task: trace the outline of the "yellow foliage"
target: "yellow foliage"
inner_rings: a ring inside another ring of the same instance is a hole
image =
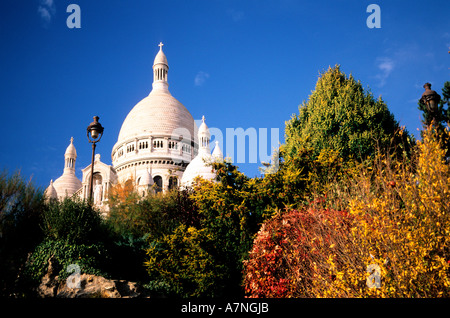
[[[441,149],[438,139],[430,128],[424,131],[423,140],[417,144],[416,156],[409,162],[393,162],[387,157],[379,156],[376,160],[372,172],[367,169],[358,176],[353,178],[348,193],[348,210],[353,222],[345,244],[340,244],[335,253],[330,254],[326,261],[331,279],[320,273],[315,278],[314,294],[318,297],[450,297],[450,273],[449,269],[450,255],[450,169],[445,160],[445,151]]]

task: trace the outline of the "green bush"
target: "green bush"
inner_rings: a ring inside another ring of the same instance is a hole
[[[110,234],[110,239],[107,244],[112,260],[108,272],[115,277],[119,278],[148,283],[148,274],[144,263],[146,259],[146,251],[149,242],[158,240],[171,233],[181,224],[191,225],[196,223],[196,209],[187,191],[180,191],[174,190],[163,193],[150,193],[143,198],[136,195],[135,190],[127,188],[127,184],[123,185],[118,184],[110,196],[110,213],[106,221]],[[148,286],[154,291],[166,294],[169,290],[159,283],[154,284],[150,282]]]
[[[62,201],[51,201],[47,206],[43,214],[42,225],[42,229],[45,235],[46,239],[53,240],[66,240],[72,243],[80,243],[87,244],[98,241],[104,235],[106,229],[104,225],[103,220],[98,211],[93,208],[87,201],[83,201],[77,198],[66,198]]]
[[[137,197],[134,193],[130,193],[124,200],[120,200],[119,196],[112,196],[110,203],[110,214],[107,221],[114,232],[120,235],[127,236],[131,235],[136,238],[142,237],[146,235],[155,239],[172,232],[180,223],[187,224],[194,224],[196,219],[196,210],[191,199],[186,191],[173,190],[164,193],[148,194],[145,198]]]
[[[43,191],[35,186],[30,182],[25,181],[18,171],[11,175],[4,171],[0,173],[0,297],[13,295],[19,293],[17,285],[17,277],[21,275],[21,272],[28,255],[42,239],[42,233],[39,226],[39,222],[44,205],[44,200]]]
[[[76,264],[80,266],[81,273],[84,273],[109,277],[108,274],[102,271],[101,269],[109,259],[104,247],[101,243],[88,245],[84,244],[74,244],[67,240],[48,240],[42,242],[31,255],[27,262],[25,270],[25,278],[30,285],[38,285],[43,277],[47,272],[48,268],[48,263],[50,259],[56,271],[55,275],[59,277],[60,281],[64,280],[71,274],[66,271],[69,264]]]
[[[62,201],[52,200],[43,207],[38,225],[41,229],[43,236],[26,261],[24,275],[20,283],[26,295],[32,287],[36,287],[47,271],[50,258],[61,281],[71,274],[66,272],[67,266],[71,264],[79,265],[82,273],[86,273],[108,277],[108,272],[104,270],[110,268],[111,257],[106,243],[110,237],[104,222],[99,213],[88,203],[77,198],[66,198]]]
[[[115,233],[111,233],[110,239],[105,244],[110,260],[103,270],[107,271],[110,276],[116,279],[122,279],[144,283],[148,282],[148,275],[144,266],[144,262],[146,258],[146,249],[148,246],[147,240],[148,236],[146,235],[139,237],[131,235],[119,235]]]
[[[193,227],[188,227],[185,225],[179,225],[172,234],[166,235],[161,239],[157,241],[153,241],[147,251],[149,258],[146,264],[151,280],[147,287],[153,289],[153,291],[162,291],[171,295],[186,297],[193,297],[204,296],[211,297],[219,295],[223,286],[217,283],[223,281],[223,276],[226,272],[226,267],[217,263],[216,251],[211,233],[206,229],[199,230]]]

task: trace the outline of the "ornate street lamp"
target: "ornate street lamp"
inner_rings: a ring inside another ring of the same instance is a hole
[[[441,99],[441,96],[438,94],[433,90],[431,90],[431,84],[429,83],[425,83],[423,87],[425,88],[425,92],[422,95],[420,102],[425,105],[432,118],[431,124],[435,121],[437,114],[438,110],[438,106]]]
[[[91,168],[91,172],[89,202],[92,203],[93,185],[94,163],[94,159],[95,153],[96,143],[99,142],[103,134],[104,129],[100,123],[98,122],[99,118],[98,116],[93,117],[94,121],[87,127],[87,137],[90,143],[92,143],[92,153]]]

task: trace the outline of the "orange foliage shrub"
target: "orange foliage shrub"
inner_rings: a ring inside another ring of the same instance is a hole
[[[250,297],[312,297],[313,278],[319,272],[329,272],[325,266],[327,255],[326,250],[330,251],[341,245],[342,233],[349,230],[349,223],[347,213],[330,209],[311,208],[302,210],[294,210],[283,213],[279,213],[263,225],[255,238],[253,248],[250,253],[248,260],[244,261],[244,285],[246,294]]]

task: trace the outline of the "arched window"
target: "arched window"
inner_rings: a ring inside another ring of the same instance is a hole
[[[168,186],[169,190],[177,188],[178,184],[178,180],[176,176],[175,178],[174,176],[169,178],[169,182]]]
[[[163,188],[163,181],[161,176],[155,176],[153,179],[154,183],[156,186],[156,192],[161,192]]]

